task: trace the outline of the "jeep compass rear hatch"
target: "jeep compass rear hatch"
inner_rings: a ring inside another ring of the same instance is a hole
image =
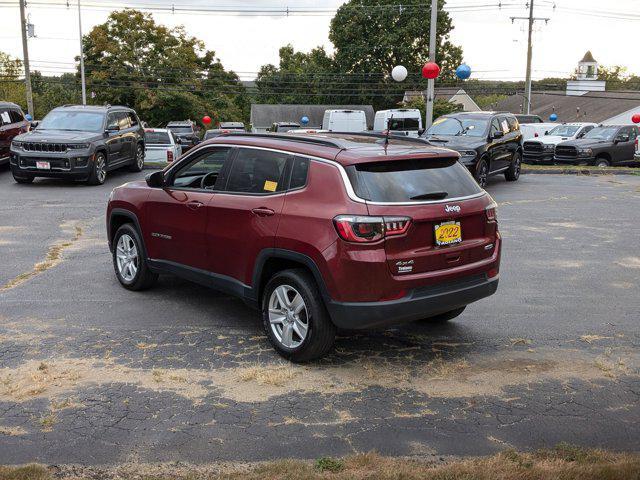
[[[496,233],[495,210],[486,208],[494,203],[456,158],[420,158],[363,163],[347,167],[347,172],[357,196],[366,200],[370,217],[382,217],[385,227],[385,250],[390,271],[395,276],[423,275],[428,272],[435,272],[471,264],[492,256]]]

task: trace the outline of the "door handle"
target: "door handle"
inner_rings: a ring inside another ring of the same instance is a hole
[[[188,208],[192,209],[193,210],[197,210],[204,205],[202,202],[196,201],[191,201],[186,204]]]
[[[259,207],[261,208],[256,208],[252,209],[252,213],[253,213],[258,216],[271,216],[275,214],[275,211],[271,209],[264,207]]]

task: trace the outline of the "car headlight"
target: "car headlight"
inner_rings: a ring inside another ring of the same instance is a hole
[[[70,149],[77,150],[85,150],[90,148],[90,144],[86,143],[80,143],[78,144],[68,144],[68,148]]]
[[[472,157],[472,158],[476,156],[477,154],[478,153],[474,150],[468,150],[464,151],[459,151],[459,154],[463,157],[468,157],[466,158]]]
[[[11,142],[11,146],[17,149],[21,149],[23,144],[23,142],[22,141],[18,141],[14,140]]]
[[[584,156],[591,156],[593,152],[592,153],[592,149],[588,148],[581,148],[579,149],[578,150],[578,154]]]

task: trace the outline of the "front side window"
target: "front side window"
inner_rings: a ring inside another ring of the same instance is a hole
[[[556,127],[549,131],[548,135],[552,136],[573,137],[580,127],[579,126],[565,125],[560,125]],[[585,127],[582,133],[584,134],[586,129],[589,127]]]
[[[233,163],[227,184],[226,191],[231,192],[257,194],[267,194],[281,191],[285,189],[284,180],[284,174],[285,168],[289,155],[283,153],[261,150],[245,148],[240,148]]]
[[[9,113],[12,123],[18,123],[23,121],[24,119],[23,115],[18,111],[16,110],[10,110]]]
[[[129,128],[131,127],[129,115],[127,112],[119,112],[116,114],[118,123],[120,130],[124,130]]]
[[[225,180],[220,176],[231,149],[229,148],[215,148],[207,150],[182,167],[180,167],[173,177],[172,184],[174,187],[212,190],[220,190]]]
[[[130,126],[137,126],[138,124],[138,120],[136,116],[133,112],[129,112],[128,114]]]
[[[96,112],[88,112],[69,110],[55,110],[47,114],[38,127],[38,130],[57,130],[78,131],[101,132],[103,128],[103,124],[104,114]]]
[[[513,132],[517,132],[515,131],[519,130],[519,125],[517,119],[514,117],[507,117],[507,119],[510,131]]]

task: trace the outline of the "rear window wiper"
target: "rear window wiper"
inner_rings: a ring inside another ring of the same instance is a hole
[[[447,197],[448,196],[448,192],[441,191],[439,192],[434,192],[426,193],[410,197],[410,200],[417,200],[438,199],[442,199]]]

